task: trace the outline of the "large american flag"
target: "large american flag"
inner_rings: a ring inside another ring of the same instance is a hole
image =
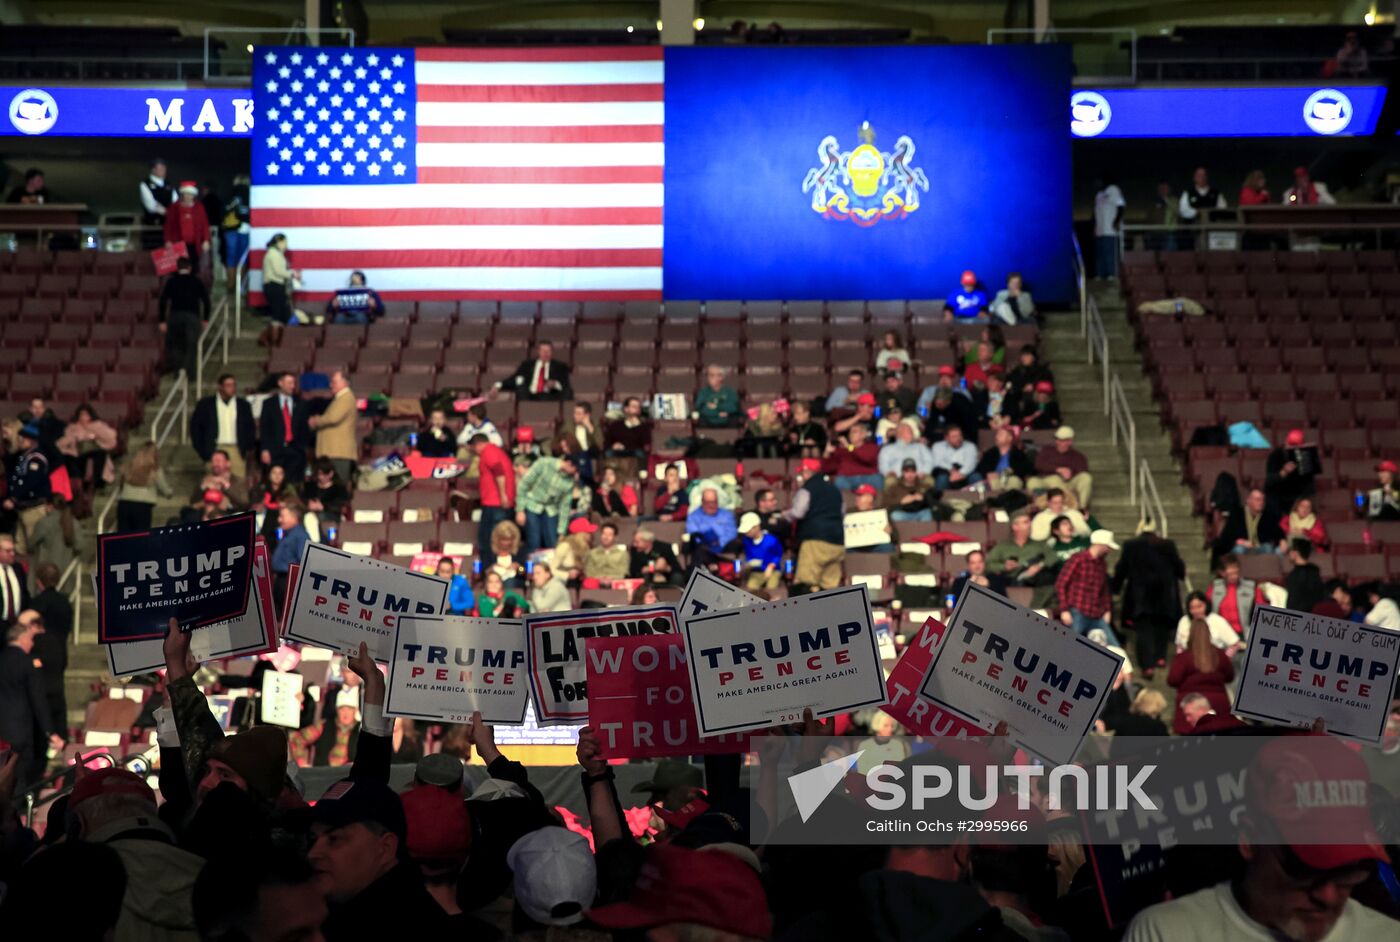
[[[302,274],[301,300],[322,300],[346,284],[350,270],[365,270],[370,285],[390,299],[660,299],[662,286],[663,128],[663,52],[657,47],[511,49],[263,47],[256,50],[253,80],[256,125],[252,154],[252,289],[258,294],[263,247],[276,232],[287,233],[292,266]]]

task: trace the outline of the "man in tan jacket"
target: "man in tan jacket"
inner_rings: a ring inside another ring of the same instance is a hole
[[[322,414],[308,419],[308,424],[316,431],[315,450],[317,458],[326,458],[333,464],[339,477],[349,485],[353,483],[359,450],[356,434],[357,410],[355,397],[343,371],[337,370],[330,374],[330,388],[334,395]]]

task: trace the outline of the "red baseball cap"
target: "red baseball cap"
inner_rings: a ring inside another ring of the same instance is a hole
[[[1366,862],[1389,860],[1376,831],[1369,804],[1370,777],[1368,768],[1359,755],[1331,735],[1282,735],[1262,747],[1254,756],[1245,778],[1247,808],[1273,826],[1278,837],[1306,866],[1318,870],[1333,870]]]
[[[969,269],[964,271],[961,276],[961,284],[966,287],[973,287],[977,282],[977,277],[974,271]]]
[[[1382,460],[1377,464],[1376,469],[1379,472],[1400,473],[1400,465],[1391,460]]]
[[[223,503],[225,495],[223,491],[216,488],[211,488],[203,491],[203,499],[205,503],[217,505]]]
[[[1040,381],[1035,384],[1034,391],[1038,393],[1045,393],[1049,394],[1054,392],[1054,384],[1048,381]]]
[[[516,431],[516,441],[520,443],[533,443],[535,439],[533,427],[527,426],[521,426]]]
[[[856,400],[858,406],[875,406],[877,402],[876,397],[871,393],[863,393]]]
[[[873,496],[877,495],[878,491],[870,484],[860,484],[854,491],[855,494],[860,495],[867,494]]]
[[[812,458],[803,458],[801,464],[801,471],[809,473],[815,473],[821,471],[822,467],[822,463],[820,459]]]
[[[576,534],[580,533],[591,534],[597,531],[599,527],[591,522],[587,517],[579,517],[570,522],[567,529],[570,534]]]
[[[956,376],[957,374],[956,368],[951,365],[944,364],[938,367],[938,376]]]
[[[1305,437],[1303,429],[1291,429],[1286,436],[1286,444],[1289,446],[1297,446],[1303,444]]]
[[[407,849],[410,857],[416,861],[460,861],[470,849],[472,838],[470,815],[460,792],[454,793],[435,785],[419,785],[401,794],[407,825]]]
[[[772,935],[772,922],[762,884],[752,867],[736,856],[724,853],[710,853],[662,844],[650,848],[629,901],[594,908],[586,914],[595,924],[608,929],[645,929],[673,923],[692,923],[750,938],[769,939]]]
[[[709,810],[711,804],[704,798],[694,798],[688,802],[681,808],[675,811],[670,810],[661,805],[657,805],[651,809],[670,829],[678,832],[682,830],[697,818]]]
[[[154,809],[156,802],[156,795],[144,779],[127,769],[111,767],[89,772],[78,779],[69,796],[69,807],[74,808],[87,799],[104,795],[121,795],[140,798],[149,801]]]

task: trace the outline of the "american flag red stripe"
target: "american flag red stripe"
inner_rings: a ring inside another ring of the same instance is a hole
[[[284,168],[274,179],[254,179],[250,268],[259,274],[264,244],[277,232],[287,233],[291,265],[301,273],[303,301],[329,297],[358,268],[385,298],[660,299],[664,154],[664,64],[659,47],[570,49],[418,49],[410,55],[413,101],[404,103],[414,163],[410,179],[394,179],[385,172],[372,181],[354,167],[311,179],[312,162],[293,179]],[[373,67],[345,97],[380,94],[359,88],[375,78]],[[346,78],[369,52],[349,49],[356,59],[345,64]],[[341,159],[352,163],[352,147],[346,144]]]

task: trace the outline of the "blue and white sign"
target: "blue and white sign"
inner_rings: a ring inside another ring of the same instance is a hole
[[[254,126],[253,97],[248,89],[213,89],[44,87],[0,87],[0,102],[6,103],[7,120],[0,121],[0,136],[205,137],[250,137]]]
[[[1337,87],[1258,87],[1083,89],[1073,93],[1070,100],[1070,132],[1076,138],[1128,138],[1298,136],[1363,136],[1373,133],[1385,100],[1386,88],[1375,84]]]

